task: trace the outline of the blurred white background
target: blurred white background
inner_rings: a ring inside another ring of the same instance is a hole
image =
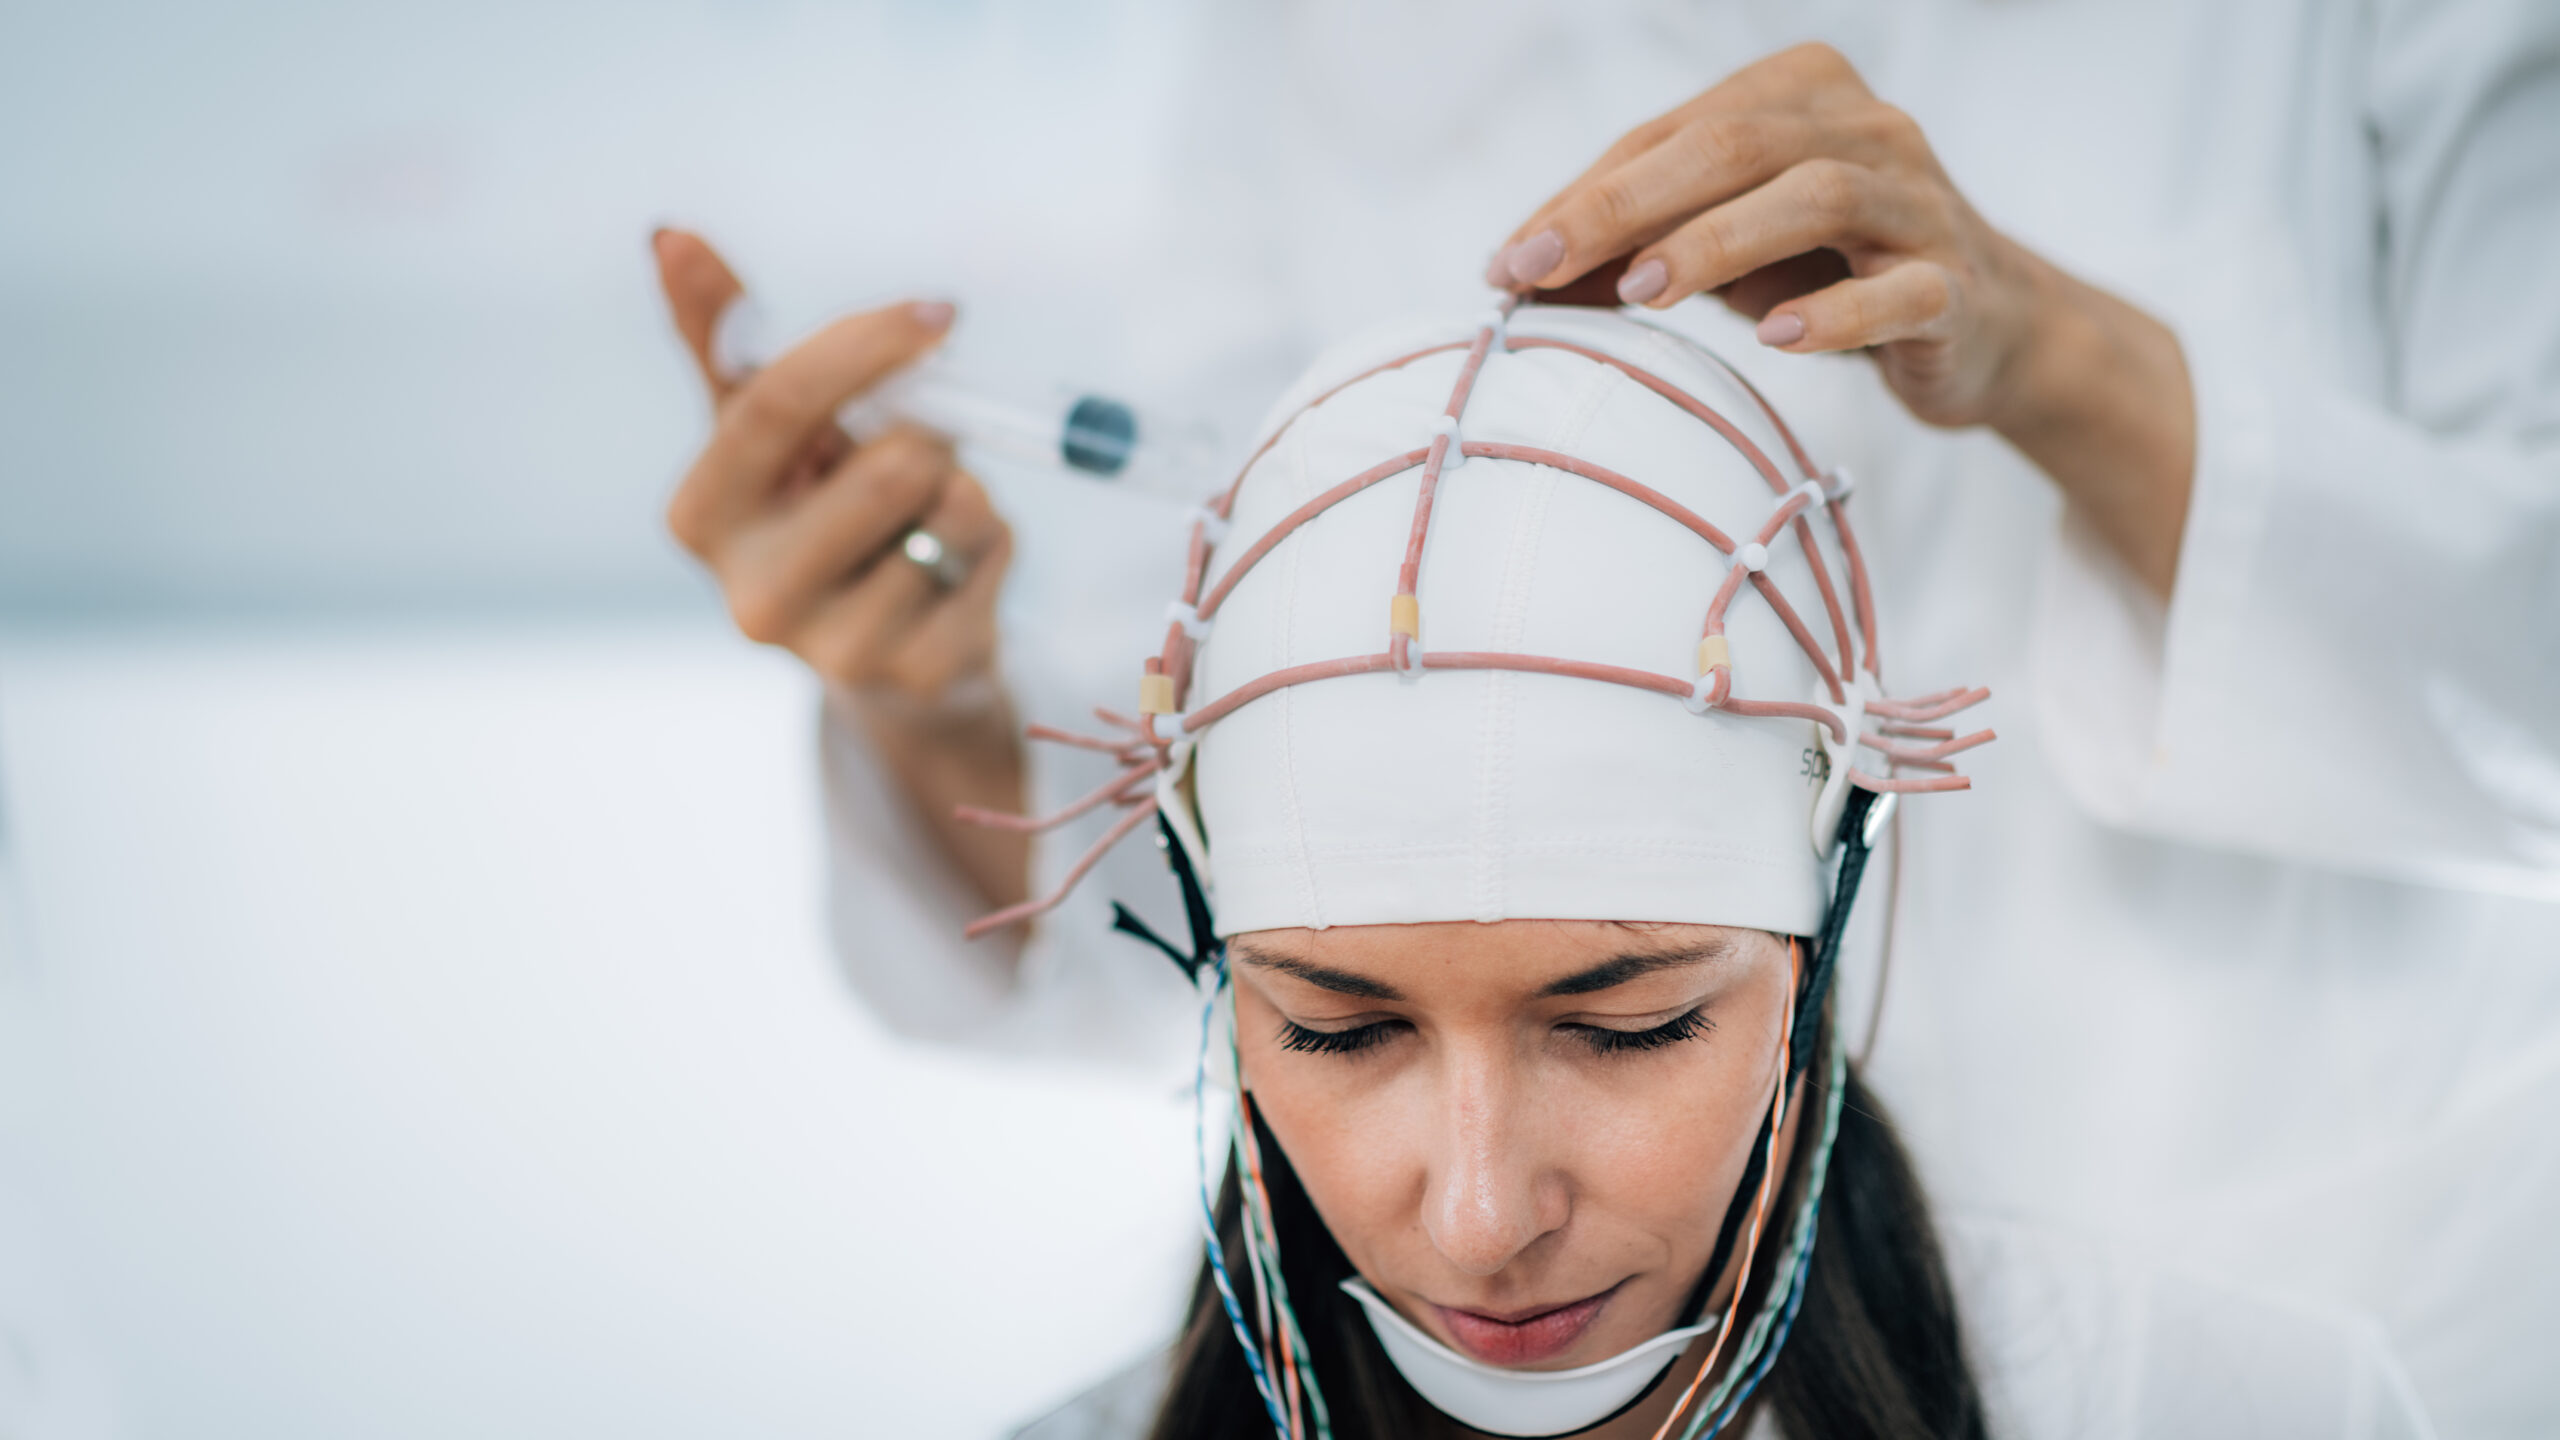
[[[657,521],[703,412],[654,296],[645,237],[661,221],[701,228],[730,251],[787,324],[903,292],[961,299],[964,345],[1000,378],[1113,385],[1125,365],[1115,303],[1156,225],[1181,18],[1167,0],[438,4],[118,3],[0,8],[0,1437],[991,1435],[1166,1335],[1186,1278],[1187,1109],[1166,1086],[917,1051],[882,1035],[836,981],[820,930],[809,681],[735,639]]]
[[[0,457],[0,598],[19,611],[548,603],[582,608],[687,601],[698,591],[658,532],[656,510],[702,408],[660,321],[645,239],[662,220],[706,230],[789,321],[905,292],[962,298],[971,354],[1093,384],[1116,378],[1113,288],[1151,233],[1178,27],[1162,0],[653,3],[109,3],[7,9],[0,56]]]

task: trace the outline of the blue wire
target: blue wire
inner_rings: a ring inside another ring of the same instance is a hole
[[[1242,1348],[1255,1385],[1280,1440],[1288,1440],[1290,1426],[1229,1280],[1222,1246],[1218,1238],[1205,1144],[1206,1110],[1206,1072],[1218,992],[1226,986],[1224,956],[1219,957],[1215,986],[1210,987],[1204,1005],[1194,1091],[1195,1137],[1205,1252],[1215,1287]]]
[[[1789,1335],[1805,1293],[1807,1275],[1815,1247],[1808,1245],[1799,1259],[1791,1280],[1790,1293],[1771,1344],[1767,1347],[1751,1375],[1705,1433],[1703,1440],[1715,1440],[1773,1366]]]
[[[1771,1341],[1746,1379],[1700,1440],[1715,1440],[1769,1372],[1786,1343],[1808,1287],[1809,1269],[1817,1246],[1818,1224],[1824,1191],[1816,1189],[1804,1219],[1806,1242],[1789,1279],[1789,1292]],[[1822,1155],[1818,1156],[1819,1168],[1827,1169],[1845,1083],[1844,1063],[1839,1039],[1833,1037],[1834,1065],[1830,1081]]]

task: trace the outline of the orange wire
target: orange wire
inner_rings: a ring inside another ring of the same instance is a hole
[[[1247,1175],[1254,1191],[1254,1202],[1265,1232],[1276,1246],[1276,1233],[1260,1163],[1258,1141],[1253,1132],[1250,1094],[1240,1090],[1238,1094],[1242,1145],[1245,1154]],[[1276,1328],[1276,1340],[1284,1386],[1288,1395],[1289,1421],[1293,1440],[1303,1435],[1302,1406],[1292,1343],[1284,1314]],[[1266,1347],[1274,1344],[1274,1336],[1265,1335]],[[1266,1288],[1258,1282],[1257,1290]]]
[[[1790,936],[1791,977],[1785,1027],[1780,1038],[1778,1079],[1772,1102],[1769,1151],[1734,1291],[1710,1352],[1672,1410],[1653,1436],[1653,1440],[1667,1440],[1711,1374],[1732,1331],[1752,1270],[1771,1195],[1776,1170],[1774,1156],[1781,1126],[1792,1058],[1791,1049],[1796,987],[1800,976],[1801,956],[1799,941]]]

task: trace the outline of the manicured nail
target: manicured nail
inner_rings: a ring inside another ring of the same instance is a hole
[[[1617,285],[1617,294],[1622,303],[1633,305],[1645,303],[1659,296],[1668,286],[1667,264],[1658,258],[1651,258],[1632,268],[1623,275]]]
[[[1807,333],[1807,326],[1801,315],[1793,313],[1770,314],[1760,322],[1755,331],[1755,338],[1766,347],[1783,347],[1801,341]]]
[[[753,297],[742,293],[732,297],[717,316],[709,339],[708,352],[713,371],[726,381],[740,381],[770,361],[775,351],[767,315]]]
[[[921,329],[936,332],[949,328],[956,315],[956,307],[947,301],[932,300],[911,302],[908,308],[911,321]]]
[[[1565,256],[1564,238],[1555,230],[1545,230],[1514,247],[1508,256],[1508,266],[1512,280],[1521,284],[1532,284],[1555,268]]]
[[[1485,273],[1486,284],[1494,287],[1507,289],[1514,283],[1509,266],[1509,257],[1513,247],[1505,246],[1496,250],[1489,260]]]

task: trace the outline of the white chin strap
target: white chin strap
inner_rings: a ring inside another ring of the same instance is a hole
[[[1654,1384],[1693,1338],[1715,1331],[1721,1317],[1664,1333],[1614,1357],[1574,1369],[1558,1371],[1520,1371],[1485,1365],[1452,1351],[1406,1319],[1360,1279],[1344,1280],[1340,1288],[1361,1304],[1383,1349],[1402,1377],[1433,1407],[1460,1423],[1487,1434],[1508,1437],[1557,1437],[1592,1427],[1620,1412]]]

